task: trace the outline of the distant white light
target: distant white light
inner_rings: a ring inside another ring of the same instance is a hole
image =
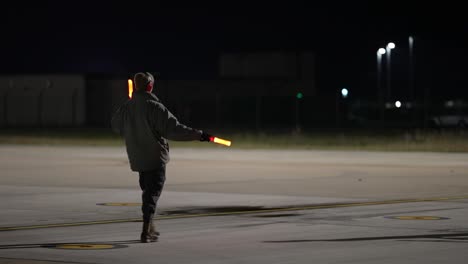
[[[394,49],[396,47],[395,43],[391,42],[389,43],[388,43],[387,47],[390,49]]]
[[[344,99],[345,98],[347,97],[349,93],[348,89],[344,88],[341,90],[341,93]]]
[[[383,48],[381,48],[378,50],[378,54],[380,55],[384,55],[386,52],[387,51]]]
[[[392,108],[392,104],[388,102],[388,103],[385,104],[385,108],[388,109]]]
[[[445,104],[446,107],[450,108],[454,107],[455,104],[454,101],[450,100],[449,102],[448,100]]]
[[[395,103],[395,107],[400,108],[402,104],[401,103],[400,101],[396,101]]]

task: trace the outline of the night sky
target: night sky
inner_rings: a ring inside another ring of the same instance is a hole
[[[402,96],[407,95],[408,61],[408,36],[415,36],[415,57],[417,93],[421,94],[422,87],[430,89],[432,95],[455,96],[468,96],[468,68],[467,64],[468,24],[463,8],[459,6],[443,6],[445,2],[412,4],[388,1],[371,1],[357,5],[350,3],[355,1],[293,6],[283,3],[260,7],[242,6],[240,2],[232,2],[226,6],[217,5],[209,8],[162,8],[155,4],[127,0],[124,5],[113,2],[86,4],[80,2],[42,2],[33,4],[3,4],[0,12],[2,39],[0,45],[0,74],[44,73],[94,73],[127,74],[142,70],[160,72],[163,79],[209,79],[218,78],[218,56],[224,52],[253,51],[312,51],[316,53],[317,85],[320,93],[330,93],[344,86],[358,96],[374,95],[375,91],[376,65],[376,51],[390,41],[396,42],[397,48],[392,54],[395,94]]]

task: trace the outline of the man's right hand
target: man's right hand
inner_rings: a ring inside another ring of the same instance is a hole
[[[211,135],[204,132],[202,132],[200,139],[200,141],[203,141],[201,142],[205,141],[209,142],[215,137]]]

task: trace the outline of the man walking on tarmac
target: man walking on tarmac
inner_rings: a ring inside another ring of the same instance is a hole
[[[135,91],[131,99],[122,105],[114,114],[112,118],[111,124],[113,131],[122,136],[125,140],[127,154],[129,161],[131,170],[139,173],[139,182],[142,192],[142,197],[143,227],[140,239],[142,243],[156,242],[160,233],[155,230],[153,220],[157,207],[157,203],[162,191],[165,181],[166,164],[169,162],[169,147],[168,140],[183,141],[192,141],[197,140],[209,142],[211,136],[200,130],[194,129],[181,124],[178,120],[160,101],[152,92],[155,81],[153,75],[147,72],[141,72],[134,75]]]

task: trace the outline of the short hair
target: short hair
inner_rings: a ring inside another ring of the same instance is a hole
[[[153,75],[148,72],[138,72],[140,73],[136,73],[134,77],[135,89],[137,91],[145,90],[147,85],[151,82],[154,82],[154,78]]]

